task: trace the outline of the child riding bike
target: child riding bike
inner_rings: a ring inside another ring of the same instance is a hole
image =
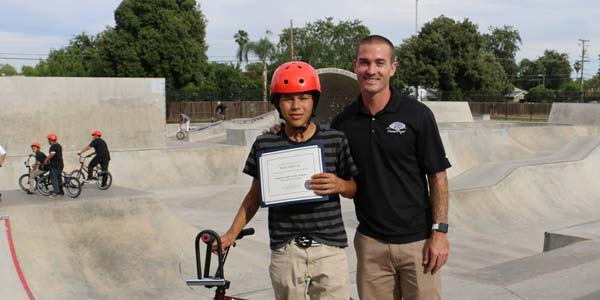
[[[94,148],[96,155],[89,163],[88,168],[87,181],[91,181],[94,179],[92,170],[99,164],[101,167],[102,172],[97,173],[102,177],[102,186],[106,186],[107,182],[107,178],[104,174],[108,172],[108,168],[110,159],[110,152],[108,148],[107,144],[102,137],[102,132],[99,130],[95,130],[90,134],[93,138],[89,145],[85,146],[82,150],[78,152],[78,156],[84,153],[92,148]]]

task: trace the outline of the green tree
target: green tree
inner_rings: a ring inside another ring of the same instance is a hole
[[[186,86],[190,83],[197,85],[202,81],[202,68],[207,63],[205,38],[206,32],[206,21],[201,11],[197,8],[195,0],[124,0],[115,11],[115,28],[108,29],[98,38],[101,51],[103,72],[115,76],[165,77],[167,88],[180,88]]]
[[[268,30],[265,36],[257,41],[249,41],[244,51],[243,56],[247,62],[247,57],[248,53],[252,53],[256,55],[259,59],[261,61],[262,67],[263,89],[262,98],[263,101],[267,101],[268,64],[274,59],[276,52],[276,45],[267,38],[271,34]]]
[[[243,61],[248,61],[247,55],[247,51],[245,51],[247,45],[250,40],[249,41],[249,36],[247,32],[243,30],[238,30],[238,31],[234,36],[235,41],[238,45],[236,56],[240,64]]]
[[[517,74],[517,66],[515,57],[520,45],[522,41],[518,30],[508,25],[506,25],[501,28],[493,27],[489,28],[489,34],[484,34],[485,48],[489,51],[491,51],[502,66],[506,74],[509,81],[513,82]]]
[[[51,50],[47,59],[36,66],[35,73],[39,76],[53,76],[74,77],[97,76],[101,75],[98,70],[99,57],[96,45],[96,37],[82,33],[72,38],[67,46],[57,50]]]
[[[550,103],[554,102],[556,98],[556,91],[552,89],[548,89],[540,85],[530,89],[528,93],[525,98],[527,102]]]
[[[571,81],[570,75],[572,70],[567,53],[560,53],[554,50],[545,50],[544,55],[533,61],[524,59],[520,62],[517,75],[517,85],[521,88],[528,90],[540,84],[540,83],[547,88],[557,90],[562,89],[566,83]]]
[[[18,74],[15,68],[9,64],[0,64],[0,76],[13,76]]]
[[[493,54],[484,48],[484,37],[479,33],[477,25],[467,19],[459,22],[445,16],[441,16],[424,25],[418,36],[414,36],[405,41],[396,51],[398,64],[397,72],[401,81],[412,86],[422,86],[436,88],[445,91],[444,95],[454,95],[446,99],[455,99],[467,94],[455,92],[456,91],[502,90],[508,88],[509,84],[502,66]]]
[[[359,20],[349,20],[341,21],[336,24],[333,22],[333,18],[329,17],[325,19],[306,24],[306,27],[294,28],[294,55],[297,59],[308,62],[315,68],[334,67],[348,70],[352,70],[352,65],[355,55],[355,47],[360,40],[370,34],[369,29]],[[278,46],[280,50],[277,59],[277,65],[291,60],[291,30],[287,28],[281,32]]]
[[[24,65],[21,69],[21,74],[25,75],[26,76],[39,76],[35,67]]]

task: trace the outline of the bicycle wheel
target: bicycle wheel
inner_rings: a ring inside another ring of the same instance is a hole
[[[185,137],[185,133],[182,131],[178,131],[176,134],[177,141],[178,140],[183,140]]]
[[[63,178],[64,183],[63,184],[65,190],[68,196],[72,198],[77,198],[81,193],[81,186],[80,182],[76,178],[67,176]]]
[[[36,188],[39,193],[45,196],[49,196],[52,190],[52,187],[49,175],[42,175],[44,176],[39,176],[38,179]]]
[[[111,187],[112,181],[112,176],[110,172],[106,172],[106,173],[101,172],[98,176],[96,181],[96,185],[98,189],[102,190],[106,190]],[[105,175],[106,177],[106,185],[102,186],[102,180]]]
[[[19,184],[20,188],[24,191],[28,191],[29,189],[29,185],[30,183],[29,178],[29,174],[24,174],[19,177]]]

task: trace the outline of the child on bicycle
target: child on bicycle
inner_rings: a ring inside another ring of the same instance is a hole
[[[180,130],[183,130],[183,126],[185,123],[185,131],[189,132],[190,130],[190,128],[191,118],[185,114],[181,112],[179,112],[180,120],[180,124],[179,126]]]
[[[276,134],[266,134],[258,137],[252,147],[243,172],[253,177],[252,184],[229,230],[221,237],[223,248],[231,246],[239,233],[258,211],[261,195],[259,170],[257,152],[267,149],[289,148],[314,142],[323,144],[324,156],[324,172],[312,176],[309,185],[316,195],[329,195],[329,200],[319,202],[299,203],[269,207],[269,216],[268,221],[271,253],[270,276],[276,299],[304,299],[307,291],[311,300],[320,299],[350,299],[347,259],[344,249],[347,245],[347,239],[341,211],[339,194],[347,198],[352,198],[356,192],[356,184],[353,177],[358,175],[358,171],[351,156],[347,139],[342,132],[323,128],[312,122],[321,92],[320,81],[314,68],[307,63],[295,61],[280,65],[273,75],[271,86],[271,101],[285,121],[283,129]]]
[[[29,190],[27,190],[27,194],[34,194],[35,188],[35,178],[40,175],[48,171],[48,166],[44,164],[47,156],[41,150],[41,144],[38,142],[33,142],[31,145],[31,149],[33,153],[35,160],[30,172],[29,177]]]
[[[85,146],[82,150],[77,153],[80,155],[94,147],[95,155],[89,163],[88,168],[87,180],[89,181],[93,180],[93,169],[99,164],[103,173],[108,172],[109,163],[110,159],[110,152],[108,148],[107,144],[102,138],[102,132],[99,130],[95,130],[91,132],[92,140],[89,145]],[[107,180],[106,176],[102,176],[102,186],[106,186]]]

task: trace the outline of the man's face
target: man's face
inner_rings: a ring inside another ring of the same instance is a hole
[[[31,149],[33,153],[35,153],[40,149],[34,146],[32,146]]]
[[[281,94],[279,101],[279,106],[283,116],[287,124],[296,127],[305,126],[312,114],[313,108],[314,103],[312,94],[308,93],[295,93],[293,94]]]
[[[396,68],[396,63],[393,59],[393,51],[386,43],[372,43],[370,44],[364,44],[359,47],[354,65],[354,71],[357,75],[358,80],[361,92],[373,95],[390,88],[389,87],[390,78],[394,75]]]

